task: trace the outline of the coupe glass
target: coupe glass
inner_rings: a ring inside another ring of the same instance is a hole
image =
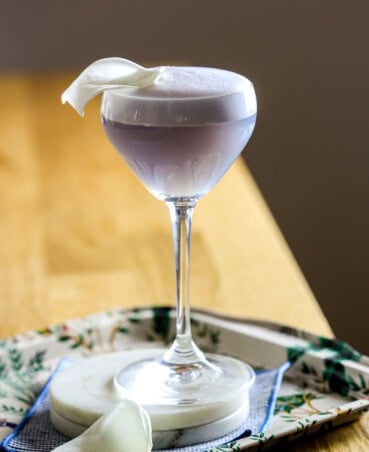
[[[202,407],[212,407],[223,406],[222,417],[227,415],[239,407],[244,394],[254,377],[251,368],[242,362],[232,358],[213,354],[206,357],[195,344],[191,335],[189,300],[189,279],[191,224],[194,208],[198,200],[218,182],[244,148],[253,131],[256,119],[256,98],[252,83],[241,75],[218,69],[182,67],[168,67],[154,86],[143,88],[124,88],[105,91],[103,96],[101,112],[103,126],[110,141],[140,180],[155,197],[165,202],[169,209],[172,228],[174,247],[176,283],[176,337],[171,347],[163,354],[153,353],[152,359],[138,361],[122,369],[115,379],[117,386],[129,391],[144,405]],[[207,419],[219,417],[219,413],[212,415]]]

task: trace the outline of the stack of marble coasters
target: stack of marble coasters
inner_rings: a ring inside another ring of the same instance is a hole
[[[55,428],[66,436],[72,438],[80,434],[96,421],[102,415],[109,412],[119,397],[125,396],[115,386],[114,377],[122,368],[137,360],[151,358],[155,354],[161,355],[164,351],[152,350],[133,350],[117,353],[102,355],[84,360],[62,371],[54,378],[50,387],[50,417]],[[232,432],[237,432],[245,423],[249,414],[249,392],[241,396],[236,393],[234,398],[221,403],[204,406],[166,406],[148,405],[144,407],[150,415],[153,431],[154,449],[175,448],[208,442],[225,436]],[[250,368],[250,380],[254,377]]]

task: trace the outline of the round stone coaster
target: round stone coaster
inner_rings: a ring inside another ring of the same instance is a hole
[[[164,350],[150,349],[146,350],[134,350],[102,355],[84,360],[60,372],[53,381],[50,388],[51,419],[56,429],[70,438],[80,434],[101,416],[110,411],[118,399],[128,395],[117,389],[114,383],[114,377],[124,366],[141,359],[146,359],[156,356],[162,356]],[[143,405],[150,417],[152,423],[154,448],[179,447],[212,440],[227,434],[236,429],[245,422],[249,411],[249,396],[248,392],[241,397],[230,398],[222,404],[218,403],[211,405],[193,407],[189,406],[167,406]]]

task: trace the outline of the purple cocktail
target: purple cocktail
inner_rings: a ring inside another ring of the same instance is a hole
[[[241,75],[218,69],[190,67],[167,67],[151,86],[137,88],[128,87],[104,91],[101,111],[103,127],[110,141],[140,180],[155,197],[166,202],[169,208],[173,232],[177,290],[177,309],[176,338],[171,348],[159,357],[135,363],[124,368],[116,377],[116,386],[129,391],[151,412],[161,412],[163,406],[174,416],[178,414],[178,406],[190,412],[202,412],[204,423],[222,419],[247,406],[248,389],[254,378],[252,368],[232,358],[216,355],[205,356],[192,341],[189,312],[189,260],[191,223],[193,210],[198,200],[218,182],[246,145],[254,129],[257,109],[256,99],[252,83]]]

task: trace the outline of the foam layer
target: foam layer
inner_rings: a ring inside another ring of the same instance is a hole
[[[242,119],[255,115],[257,110],[255,93],[251,82],[241,75],[221,69],[196,67],[167,67],[161,73],[155,83],[147,87],[133,88],[125,88],[106,91],[103,96],[102,115],[109,120],[122,123],[146,125],[192,125],[233,121]]]
[[[218,96],[222,96],[242,92],[250,82],[242,76],[233,72],[215,68],[195,67],[169,67],[163,69],[160,75],[154,83],[148,87],[137,89],[133,88],[130,91],[138,96],[146,98],[155,98],[159,97],[172,98],[198,98]]]

